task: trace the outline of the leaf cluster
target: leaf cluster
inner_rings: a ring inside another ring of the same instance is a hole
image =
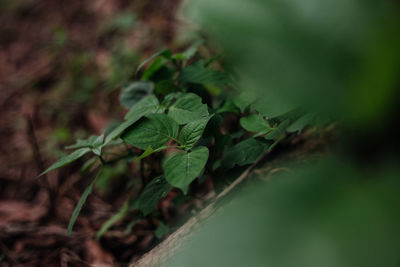
[[[271,118],[256,109],[255,101],[244,92],[238,94],[233,76],[217,67],[213,67],[215,60],[196,57],[198,49],[203,42],[197,42],[182,53],[173,54],[169,49],[161,50],[142,62],[136,70],[140,80],[130,82],[122,91],[120,98],[121,105],[128,109],[124,121],[105,134],[90,137],[85,140],[80,140],[66,149],[75,149],[72,153],[60,159],[42,173],[42,175],[57,168],[67,165],[83,157],[91,152],[94,156],[86,162],[85,169],[101,169],[105,166],[112,166],[116,162],[146,161],[151,166],[161,165],[161,171],[154,167],[151,172],[155,177],[143,177],[142,189],[137,197],[130,197],[119,212],[103,225],[99,232],[98,238],[118,220],[122,220],[129,211],[137,209],[145,216],[152,214],[158,201],[167,195],[172,189],[177,188],[185,195],[189,193],[190,186],[197,178],[212,177],[214,173],[253,163],[261,156],[286,137],[288,132],[299,132],[312,121],[313,117],[307,113],[296,110],[279,117]],[[74,213],[69,226],[70,231],[84,203],[97,179],[96,177],[85,191]],[[116,156],[112,153],[117,148],[127,153]],[[163,235],[166,228],[161,223],[159,236]],[[153,154],[160,155],[161,162],[157,162]]]

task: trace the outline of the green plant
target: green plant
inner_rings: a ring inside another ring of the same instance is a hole
[[[238,94],[233,77],[216,66],[215,57],[207,61],[196,56],[197,49],[203,42],[197,42],[184,52],[175,54],[168,49],[159,51],[139,65],[137,72],[141,74],[141,81],[130,82],[123,90],[120,99],[123,106],[128,109],[123,122],[100,136],[92,136],[85,140],[79,140],[73,145],[66,147],[75,151],[60,159],[42,173],[42,175],[57,168],[67,165],[91,153],[94,157],[87,160],[83,168],[86,173],[90,170],[96,170],[98,174],[84,192],[71,218],[68,230],[71,234],[73,225],[84,203],[101,175],[102,170],[122,161],[128,164],[133,161],[139,163],[142,188],[139,195],[130,196],[119,212],[110,218],[98,232],[98,238],[117,221],[122,219],[131,210],[138,209],[146,216],[152,213],[157,202],[164,197],[174,188],[178,188],[186,195],[189,191],[189,187],[196,178],[212,176],[216,172],[250,164],[273,147],[287,136],[288,128],[292,132],[299,132],[313,120],[305,119],[306,113],[296,110],[275,118],[268,118],[256,110],[253,99],[244,93]],[[162,237],[168,228],[161,222],[156,235]],[[144,173],[144,163],[151,162],[151,171]],[[156,152],[159,156],[153,157]]]

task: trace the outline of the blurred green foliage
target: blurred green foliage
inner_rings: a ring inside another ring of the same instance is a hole
[[[265,116],[270,118],[279,117],[296,108],[306,111],[289,126],[283,122],[277,127],[292,133],[319,120],[334,119],[341,123],[342,139],[337,141],[333,156],[300,166],[292,166],[289,173],[274,175],[270,183],[263,182],[245,190],[202,226],[200,230],[166,266],[283,266],[331,267],[400,266],[400,226],[399,164],[397,118],[399,90],[400,58],[400,27],[399,4],[394,1],[318,0],[254,0],[248,1],[232,0],[198,0],[190,8],[191,14],[228,53],[228,59],[238,71],[241,93],[249,99],[243,106],[255,107]],[[241,120],[243,127],[251,130],[259,126],[256,117]],[[279,132],[270,132],[275,138]]]
[[[398,32],[400,25],[397,2],[389,1],[328,0],[324,1],[312,0],[299,1],[289,0],[258,0],[246,1],[207,0],[194,1],[190,8],[193,17],[223,46],[230,60],[239,71],[241,78],[241,87],[245,92],[260,100],[258,107],[266,116],[273,117],[279,115],[299,106],[339,119],[349,120],[353,123],[370,124],[379,122],[394,103],[395,88],[400,68],[400,36]]]
[[[229,205],[225,205],[217,214],[204,224],[199,232],[185,244],[181,250],[166,266],[220,266],[240,267],[245,266],[264,266],[285,267],[289,266],[308,267],[352,267],[399,266],[400,236],[400,212],[398,208],[400,197],[398,190],[400,183],[398,178],[399,168],[390,165],[386,166],[384,171],[374,173],[368,172],[361,172],[350,163],[335,159],[328,159],[305,166],[290,166],[291,172],[282,172],[273,176],[271,183],[260,182],[245,189],[246,194],[234,195]]]

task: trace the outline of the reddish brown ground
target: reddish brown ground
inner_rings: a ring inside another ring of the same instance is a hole
[[[112,62],[113,53],[122,47],[136,54],[131,60],[134,65],[160,47],[173,45],[177,22],[174,16],[180,0],[155,0],[151,1],[133,0],[78,0],[74,1],[54,0],[7,0],[0,3],[0,206],[0,266],[85,266],[91,264],[115,264],[130,262],[149,249],[156,240],[152,230],[158,225],[156,221],[144,220],[136,225],[131,234],[124,234],[125,228],[114,227],[99,243],[93,236],[102,224],[120,207],[127,196],[119,192],[103,194],[97,192],[90,197],[74,229],[72,237],[67,236],[66,227],[75,205],[89,180],[77,172],[79,165],[53,172],[44,178],[37,178],[37,174],[57,158],[65,145],[70,143],[78,136],[97,134],[114,118],[120,118],[123,112],[118,103],[117,85],[107,82],[115,67]],[[102,25],[117,14],[134,11],[136,16],[134,27],[123,33],[113,31],[101,33]],[[165,219],[169,217],[167,199],[159,206]],[[95,85],[85,90],[85,76],[95,80]],[[67,42],[60,46],[63,34],[67,36]]]

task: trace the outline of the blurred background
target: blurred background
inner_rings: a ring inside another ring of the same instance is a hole
[[[329,146],[329,152],[317,159],[297,157],[284,164],[285,168],[253,174],[253,181],[217,212],[181,250],[179,255],[171,259],[169,266],[297,266],[339,266],[343,267],[368,266],[400,266],[400,213],[398,208],[400,203],[399,107],[400,93],[400,7],[398,1],[318,0],[254,0],[250,1],[230,0],[194,0],[190,14],[222,45],[230,61],[240,74],[239,85],[262,114],[270,118],[284,114],[294,108],[301,108],[315,115],[314,119],[300,119],[304,124],[317,125],[333,119],[340,134]]]

